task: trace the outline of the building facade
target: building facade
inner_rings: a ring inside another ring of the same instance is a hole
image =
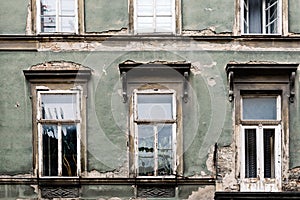
[[[0,199],[186,199],[300,199],[300,108],[299,103],[300,23],[298,19],[300,2],[295,0],[102,0],[13,0],[1,2],[0,11],[0,82],[0,137]]]

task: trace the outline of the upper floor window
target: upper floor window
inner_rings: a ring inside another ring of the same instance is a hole
[[[280,189],[273,186],[278,181],[275,178],[281,177],[281,125],[280,121],[281,117],[281,95],[266,95],[258,94],[250,95],[241,95],[241,121],[240,125],[241,145],[241,190],[248,190],[248,189],[257,191],[262,190],[268,190],[275,191]]]
[[[145,91],[134,91],[134,111],[135,115],[134,119],[135,133],[135,141],[136,167],[138,176],[167,176],[174,175],[176,168],[175,162],[176,154],[176,148],[175,144],[176,138],[176,110],[175,91],[167,90],[152,91],[149,90]]]
[[[32,129],[33,137],[33,153],[34,173],[40,177],[79,177],[82,171],[85,171],[86,161],[85,143],[86,141],[86,101],[88,80],[91,74],[91,70],[83,67],[78,64],[63,62],[50,62],[33,66],[28,70],[23,71],[27,80],[29,79],[32,99],[32,113],[33,125]]]
[[[134,32],[137,33],[176,33],[176,20],[175,16],[176,4],[177,0],[134,0]]]
[[[281,34],[282,9],[281,0],[241,0],[241,28],[242,34]]]
[[[51,91],[38,91],[37,120],[38,124],[39,150],[40,153],[39,158],[40,164],[39,168],[41,176],[78,176],[80,171],[80,129],[81,124],[80,109],[80,91],[62,90],[53,90]]]
[[[78,14],[77,9],[78,7],[77,0],[36,0],[37,14],[37,33],[56,33],[60,32],[65,33],[78,33]]]
[[[253,63],[249,64],[229,63],[226,68],[228,74],[229,86],[229,100],[234,101],[235,119],[234,131],[237,143],[237,161],[239,164],[236,170],[239,175],[240,191],[257,192],[257,191],[272,192],[281,191],[282,180],[284,179],[285,169],[289,167],[286,164],[288,155],[289,127],[289,102],[293,102],[295,93],[294,87],[295,76],[298,64],[285,64]]]

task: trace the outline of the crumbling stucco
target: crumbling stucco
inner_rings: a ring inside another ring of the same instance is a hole
[[[189,196],[188,200],[213,200],[214,198],[215,186],[208,186],[204,187],[199,187],[198,191],[193,191],[191,195]]]

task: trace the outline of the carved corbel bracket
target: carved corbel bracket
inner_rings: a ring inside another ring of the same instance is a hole
[[[229,90],[228,99],[231,103],[233,101],[234,97],[234,91],[233,93],[234,85],[233,80],[234,72],[232,71],[228,73],[228,78]]]
[[[295,91],[295,82],[296,72],[292,72],[290,76],[290,92],[289,99],[290,103],[294,103]]]
[[[122,82],[122,89],[123,103],[126,103],[127,101],[127,76],[126,72],[122,72],[121,76]]]
[[[184,78],[183,93],[183,99],[186,104],[188,101],[188,80],[189,74],[186,70],[186,72],[184,72]]]

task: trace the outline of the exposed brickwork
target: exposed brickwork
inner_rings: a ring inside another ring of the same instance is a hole
[[[282,187],[283,191],[300,191],[300,167],[295,167],[297,168],[290,169],[288,173],[289,173],[288,178],[288,180],[284,181],[283,182]]]

